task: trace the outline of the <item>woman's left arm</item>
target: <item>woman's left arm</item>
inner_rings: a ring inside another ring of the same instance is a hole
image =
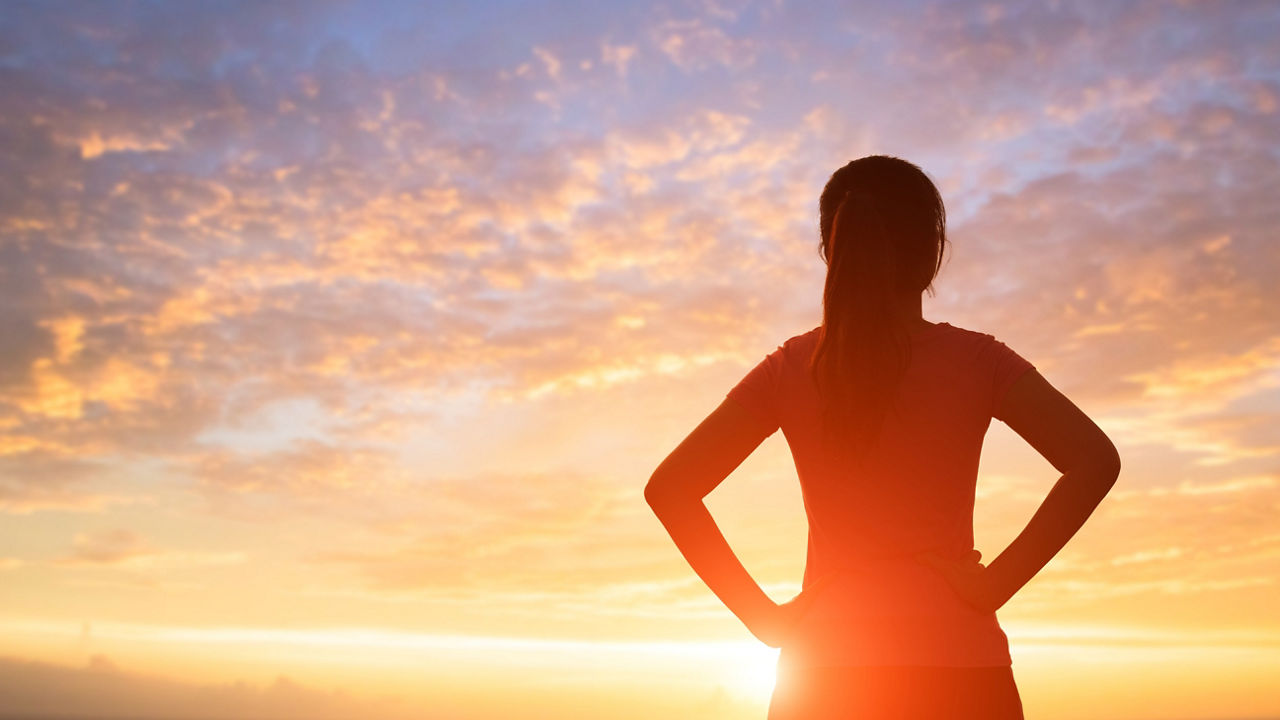
[[[656,469],[645,487],[645,498],[695,572],[727,607],[760,640],[773,647],[779,647],[790,624],[791,610],[799,610],[793,601],[779,606],[764,593],[735,555],[704,504],[703,498],[721,483],[772,431],[764,431],[758,418],[733,400],[726,398]]]

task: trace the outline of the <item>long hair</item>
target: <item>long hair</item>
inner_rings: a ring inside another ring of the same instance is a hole
[[[932,283],[941,267],[945,245],[945,208],[938,190],[918,166],[893,156],[867,156],[849,163],[832,174],[820,197],[821,255],[827,266],[820,337],[811,360],[811,372],[823,400],[823,431],[828,444],[859,460],[874,446],[887,416],[894,409],[898,388],[910,359],[909,318],[904,315],[905,304],[926,290],[932,292]]]

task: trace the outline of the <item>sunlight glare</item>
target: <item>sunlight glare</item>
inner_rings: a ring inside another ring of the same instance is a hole
[[[776,682],[776,667],[779,655],[779,650],[767,647],[761,643],[743,644],[740,650],[735,648],[732,673],[733,688],[745,697],[756,701],[767,702],[771,696]]]

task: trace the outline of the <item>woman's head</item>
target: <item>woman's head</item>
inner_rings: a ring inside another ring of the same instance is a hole
[[[822,333],[812,359],[812,372],[824,399],[824,426],[837,449],[851,450],[856,457],[871,447],[894,401],[898,385],[910,359],[909,325],[919,320],[914,314],[921,293],[929,289],[941,266],[946,243],[944,204],[937,189],[918,166],[892,156],[868,156],[849,163],[832,174],[819,199],[821,254],[828,267],[824,290]]]
[[[941,267],[946,243],[944,203],[936,187],[918,166],[896,157],[877,155],[854,160],[834,172],[826,184],[819,201],[820,253],[829,266],[835,253],[848,254],[868,262],[852,266],[891,282],[893,295],[910,298],[932,288],[932,282]],[[853,277],[837,276],[834,280],[849,280]]]

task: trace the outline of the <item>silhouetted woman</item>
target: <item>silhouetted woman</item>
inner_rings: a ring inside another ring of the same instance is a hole
[[[921,318],[921,300],[940,268],[946,243],[944,205],[936,187],[918,167],[901,159],[873,155],[852,162],[833,173],[820,198],[821,252],[827,265],[822,326],[784,341],[728,392],[726,398],[657,468],[644,491],[647,500],[695,571],[757,638],[781,651],[769,720],[828,718],[1022,718],[1021,702],[1012,673],[1007,639],[994,613],[1054,556],[1083,524],[1119,476],[1120,459],[1112,442],[1081,410],[1046,381],[1031,363],[991,335]],[[807,561],[800,595],[777,605],[759,588],[730,549],[701,500],[766,438],[781,428],[795,460],[809,524]],[[992,418],[1005,422],[1063,474],[1026,527],[1002,554],[985,567],[973,545],[972,517],[980,449]]]

